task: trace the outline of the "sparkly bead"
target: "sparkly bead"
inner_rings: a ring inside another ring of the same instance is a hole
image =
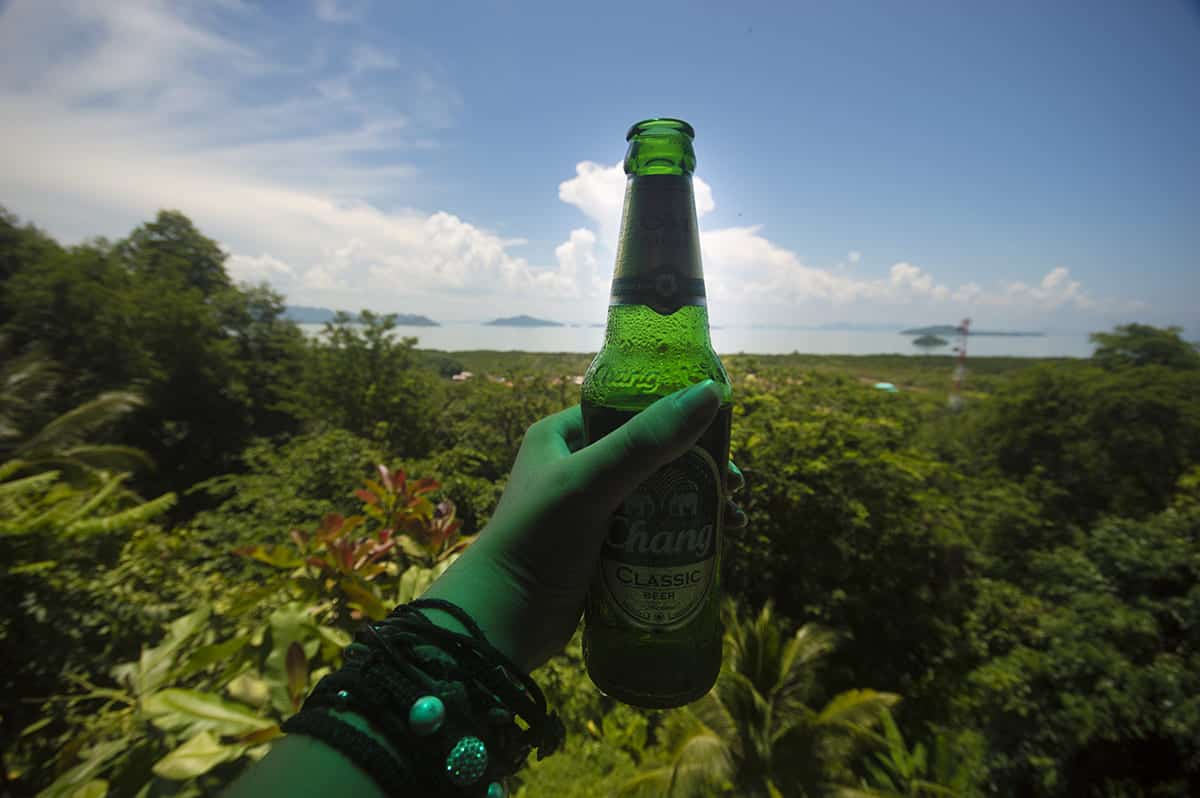
[[[489,798],[506,798],[506,790],[503,784],[499,782],[493,782],[489,784],[486,796]]]
[[[410,727],[414,734],[421,736],[427,736],[436,732],[441,726],[445,716],[445,708],[443,703],[437,696],[427,695],[418,699],[411,707],[408,718]]]
[[[458,786],[466,786],[478,780],[486,770],[488,758],[486,748],[483,742],[474,736],[467,736],[459,740],[446,759],[446,771],[451,782]]]

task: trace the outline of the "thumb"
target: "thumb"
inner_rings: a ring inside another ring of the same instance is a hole
[[[609,505],[616,505],[661,467],[684,454],[706,430],[720,406],[721,394],[714,381],[710,379],[660,399],[612,432],[573,455],[579,462],[587,491]]]

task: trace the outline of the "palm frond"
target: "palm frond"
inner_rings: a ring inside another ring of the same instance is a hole
[[[868,689],[845,691],[832,698],[818,714],[815,723],[821,725],[835,725],[868,729],[872,728],[879,722],[882,712],[897,703],[900,699],[899,694],[883,693]]]
[[[135,471],[141,469],[153,469],[155,464],[152,458],[141,450],[133,447],[109,444],[110,445],[85,445],[75,446],[63,452],[63,456],[79,462],[93,469],[112,471]]]
[[[688,712],[706,728],[723,739],[730,741],[731,746],[736,747],[738,736],[737,724],[717,692],[711,691],[702,698],[688,706]]]
[[[663,766],[642,772],[620,786],[617,792],[618,798],[632,798],[647,795],[658,797],[668,794],[672,781],[674,769],[670,766]]]
[[[728,743],[719,737],[709,732],[695,735],[684,743],[676,752],[673,763],[672,774],[668,795],[684,797],[702,794],[707,787],[720,784],[730,779],[734,771],[733,760]]]
[[[175,503],[175,494],[169,493],[137,506],[106,517],[88,519],[74,522],[63,530],[64,535],[70,537],[83,537],[98,534],[105,534],[133,528],[144,524],[169,510]]]
[[[776,711],[787,712],[788,707],[807,704],[808,693],[812,684],[812,673],[815,662],[832,651],[836,643],[836,636],[832,631],[813,624],[807,624],[798,629],[782,650],[780,657],[779,680],[767,697]]]
[[[17,453],[22,456],[31,456],[63,450],[80,444],[89,436],[144,404],[143,399],[136,393],[125,391],[115,391],[105,393],[59,416],[50,422],[19,448]]]

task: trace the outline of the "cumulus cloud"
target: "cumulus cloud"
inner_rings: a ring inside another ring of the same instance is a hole
[[[579,209],[597,227],[600,240],[605,246],[614,247],[617,239],[627,178],[622,162],[607,166],[590,161],[582,161],[576,165],[575,176],[560,183],[558,196],[560,200]],[[715,208],[712,189],[701,177],[695,177],[693,181],[696,206],[698,217],[703,217]]]
[[[521,240],[503,238],[448,211],[384,210],[369,200],[380,191],[394,197],[418,171],[413,165],[389,160],[428,136],[428,120],[439,121],[456,96],[433,77],[437,65],[415,70],[408,91],[394,103],[368,105],[357,99],[356,82],[364,73],[399,70],[401,62],[387,51],[359,43],[341,61],[320,71],[345,88],[308,93],[302,88],[244,99],[254,81],[305,66],[274,64],[264,54],[213,33],[178,7],[152,0],[97,4],[74,0],[15,0],[0,10],[0,44],[15,63],[36,67],[0,74],[0,99],[7,113],[0,131],[0,191],[23,212],[82,237],[95,234],[97,217],[128,228],[166,206],[183,209],[232,253],[228,265],[235,280],[267,280],[296,299],[383,308],[408,297],[526,293],[555,297],[576,294],[575,275],[595,268],[581,237],[577,254],[556,267],[536,268],[511,251]],[[37,64],[44,39],[62,29],[78,39],[54,64]],[[350,6],[326,2],[316,7],[323,19],[342,22]],[[371,154],[368,166],[358,156]]]
[[[893,263],[884,275],[875,278],[853,275],[840,264],[828,269],[804,263],[796,253],[768,239],[760,225],[717,228],[706,228],[703,218],[716,208],[711,186],[698,177],[694,179],[697,211],[701,219],[701,241],[708,292],[715,305],[740,307],[745,320],[754,318],[753,308],[777,309],[774,319],[786,318],[786,308],[821,304],[837,308],[859,305],[866,307],[891,307],[916,306],[970,313],[973,309],[990,308],[1045,312],[1062,309],[1093,310],[1115,305],[1098,302],[1088,295],[1066,267],[1055,267],[1033,286],[1020,282],[1001,283],[986,289],[975,281],[954,285],[943,282],[919,265],[904,261]],[[596,229],[588,244],[589,257],[596,263],[611,263],[616,242],[626,180],[621,163],[607,166],[590,161],[577,163],[575,176],[559,184],[559,199],[579,209]],[[569,241],[560,246],[559,262],[575,251],[581,230],[574,230]],[[862,262],[860,250],[849,250],[844,263],[854,265]]]
[[[264,281],[278,284],[282,281],[289,281],[295,276],[291,267],[279,259],[265,253],[255,256],[233,253],[226,262],[227,269],[234,281],[249,283],[256,283]]]

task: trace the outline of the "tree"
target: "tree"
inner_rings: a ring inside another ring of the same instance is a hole
[[[705,795],[716,789],[731,790],[733,795],[773,798],[826,795],[850,778],[849,759],[885,710],[900,697],[867,689],[842,692],[816,709],[809,704],[817,695],[814,667],[835,645],[832,633],[808,624],[789,636],[768,601],[755,618],[739,619],[731,601],[723,608],[727,623],[725,663],[715,688],[705,697],[686,708],[686,720],[670,733],[671,762],[648,771],[626,785],[627,794],[651,785],[665,795],[681,798]]]
[[[139,280],[149,281],[159,285],[164,283],[198,290],[206,298],[231,288],[232,284],[225,269],[226,255],[215,241],[202,235],[188,218],[179,211],[161,210],[153,222],[144,223],[116,246],[116,254]]]
[[[292,410],[315,424],[336,427],[377,442],[387,451],[401,456],[420,457],[428,452],[437,383],[414,350],[416,339],[394,337],[395,315],[378,315],[364,309],[357,321],[342,311],[326,325],[320,337],[309,342],[306,375],[292,398]]]
[[[1135,323],[1117,326],[1113,332],[1091,334],[1090,339],[1096,347],[1091,359],[1098,365],[1110,370],[1151,365],[1157,365],[1175,369],[1200,369],[1200,351],[1195,344],[1185,341],[1182,337],[1183,328],[1176,326],[1161,328]]]
[[[955,696],[961,724],[977,725],[988,741],[988,765],[999,794],[1039,796],[1110,795],[1195,796],[1200,785],[1200,749],[1194,732],[1200,725],[1200,506],[1192,493],[1200,483],[1200,471],[1181,481],[1181,492],[1170,509],[1145,520],[1112,518],[1096,523],[1078,543],[1031,554],[1028,574],[1017,583],[994,579],[979,580],[976,602],[961,631],[978,659]]]
[[[1057,525],[1075,524],[1087,527],[1106,512],[1141,518],[1167,507],[1175,484],[1191,464],[1200,460],[1200,371],[1169,369],[1158,364],[1107,371],[1085,365],[1045,364],[1029,368],[990,398],[974,417],[975,427],[967,432],[981,462],[992,464],[1003,476],[1028,483],[1044,496],[1043,509]]]

